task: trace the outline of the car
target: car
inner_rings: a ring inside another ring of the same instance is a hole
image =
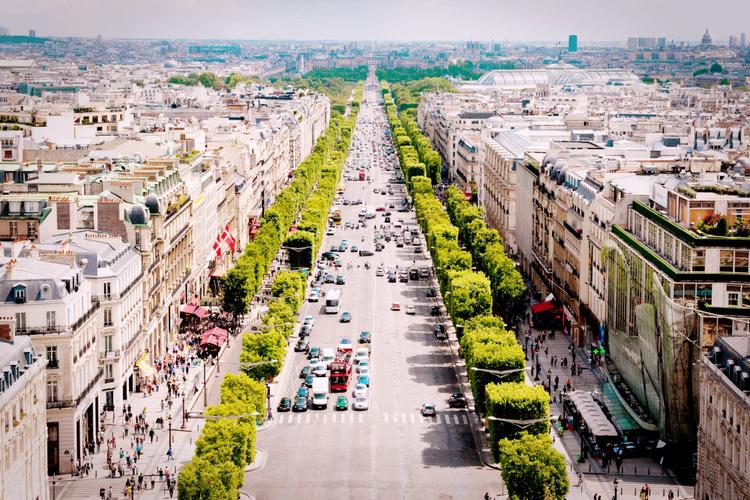
[[[428,298],[432,298],[436,297],[436,292],[435,288],[432,287],[428,287],[425,292],[425,296]]]
[[[412,305],[410,305],[406,307],[406,314],[414,315],[416,314],[416,310],[414,306]]]
[[[440,307],[436,305],[431,307],[431,315],[434,316],[438,316],[441,314],[440,309]]]
[[[335,278],[333,274],[331,273],[327,273],[325,277],[325,283],[331,283],[331,284],[335,282]]]
[[[335,231],[333,227],[328,227],[325,234],[328,236],[332,236],[335,235]]]
[[[350,339],[346,338],[342,338],[339,343],[338,346],[338,350],[341,351],[347,351],[345,350],[351,351],[352,349],[352,343]]]
[[[305,315],[303,319],[303,325],[306,324],[308,324],[312,326],[314,325],[315,320],[314,316],[310,315]]]
[[[435,337],[439,340],[447,340],[448,336],[445,328],[443,324],[436,324],[434,327],[434,333]]]
[[[358,245],[352,245],[351,248],[351,252],[353,253],[357,253],[359,250],[357,246]]]
[[[338,258],[337,257],[334,261],[335,266],[341,267],[342,265],[343,267],[343,263],[342,259]]]
[[[380,206],[376,208],[376,211],[379,212],[385,212],[386,208],[384,206]]]
[[[305,378],[312,373],[312,367],[310,366],[306,366],[301,369],[299,377],[300,378],[304,379]]]
[[[421,414],[424,416],[436,416],[436,409],[434,404],[428,403],[426,403],[422,405],[421,410]]]
[[[393,302],[391,306],[391,311],[400,311],[401,309],[401,304],[397,302]]]
[[[468,405],[465,395],[462,393],[459,392],[452,394],[448,401],[450,408],[466,408]]]
[[[322,259],[327,260],[334,260],[337,258],[337,254],[334,252],[329,251],[322,254]]]
[[[369,331],[361,331],[359,338],[359,343],[370,343],[371,341],[371,336]]]
[[[295,400],[294,405],[292,409],[295,412],[306,412],[308,409],[308,402],[307,398],[303,397],[296,397]]]
[[[386,216],[384,219],[385,224],[386,223],[390,223],[391,222],[391,218],[390,216]],[[390,238],[391,237],[387,237],[388,241]]]
[[[340,411],[345,411],[347,410],[349,405],[347,397],[344,395],[339,395],[336,400],[335,406],[335,410]]]
[[[338,285],[343,285],[346,283],[345,278],[343,275],[338,275],[336,278],[336,282],[334,282]]]
[[[338,252],[345,252],[347,250],[348,246],[349,245],[344,245],[343,243],[341,244],[340,244],[338,248]]]
[[[308,352],[308,358],[312,360],[313,359],[318,359],[321,353],[321,351],[319,347],[311,347]]]
[[[366,397],[368,392],[368,388],[366,385],[362,384],[357,384],[354,389],[352,394],[354,398],[361,397]]]
[[[292,402],[290,398],[286,397],[282,397],[284,398],[281,398],[277,407],[277,411],[280,412],[286,412],[290,411],[292,406]]]
[[[306,376],[304,381],[303,384],[305,387],[312,388],[313,382],[315,378],[315,376],[311,373],[310,375]]]
[[[335,253],[339,251],[339,246],[333,244],[330,249],[329,252],[331,253]]]
[[[362,384],[367,386],[368,387],[370,386],[370,382],[371,382],[369,374],[362,374],[358,376],[357,380],[357,384]]]
[[[404,244],[403,239],[399,238],[397,238],[396,241],[396,247],[400,248],[404,247]]]
[[[362,360],[357,366],[357,373],[364,374],[369,374],[370,367],[369,362],[368,360]]]
[[[308,337],[311,333],[312,329],[312,325],[308,324],[303,324],[300,329],[299,334],[300,337]]]
[[[395,273],[389,273],[388,276],[388,281],[389,283],[393,283],[397,282],[397,277]]]
[[[422,247],[420,246],[415,246],[414,249],[414,253],[416,253],[418,254],[422,253]]]
[[[359,363],[365,361],[369,361],[370,354],[368,348],[358,348],[356,351],[355,355],[354,360],[355,363]]]
[[[350,312],[346,311],[345,311],[341,314],[340,321],[340,322],[345,323],[351,322],[352,316]]]
[[[369,401],[367,397],[363,396],[364,397],[359,397],[354,399],[353,409],[358,411],[362,411],[370,409],[369,408]]]
[[[343,239],[340,244],[346,246],[348,249],[349,243],[348,239]]]
[[[296,397],[303,397],[307,398],[309,395],[309,390],[308,388],[303,386],[304,387],[299,387],[296,394]]]
[[[359,255],[362,256],[370,256],[374,255],[374,252],[373,251],[369,249],[364,248],[359,250]],[[377,246],[376,244],[376,248],[377,250]]]
[[[424,279],[429,278],[430,274],[430,268],[426,267],[423,267],[419,269],[419,277]]]
[[[375,273],[377,277],[381,277],[384,276],[385,272],[383,266],[379,266],[376,270],[376,273]]]
[[[304,336],[306,337],[300,337],[297,342],[294,348],[295,353],[296,352],[306,352],[309,348],[309,342],[308,337]]]
[[[313,369],[312,373],[317,377],[325,377],[327,374],[327,363],[323,362],[319,362],[314,365],[313,364]]]
[[[405,272],[406,273],[401,273],[399,276],[399,281],[403,283],[405,283],[409,281],[409,274]]]
[[[308,301],[311,302],[318,302],[319,300],[319,292],[315,290],[311,290],[311,291],[308,297]]]

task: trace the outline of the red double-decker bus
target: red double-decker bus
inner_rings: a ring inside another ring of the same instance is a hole
[[[351,358],[350,354],[346,354],[340,353],[330,365],[330,388],[331,392],[346,392],[348,389],[348,385],[351,374]]]

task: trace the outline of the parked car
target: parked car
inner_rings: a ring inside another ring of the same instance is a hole
[[[309,349],[309,341],[308,337],[304,336],[299,338],[294,348],[295,352],[307,352]]]
[[[436,297],[436,290],[432,287],[428,287],[425,292],[426,297],[428,298],[432,298]]]
[[[436,324],[434,327],[434,333],[435,337],[439,340],[447,340],[448,336],[445,328],[443,324]]]
[[[468,404],[466,398],[464,394],[459,392],[456,392],[448,399],[449,407],[454,408],[466,408]]]
[[[438,306],[432,306],[431,309],[431,315],[434,316],[438,316],[441,314],[440,307]]]

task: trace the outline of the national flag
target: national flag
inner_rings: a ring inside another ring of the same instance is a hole
[[[220,237],[217,236],[217,238],[213,245],[213,250],[215,251],[216,255],[220,257],[222,254],[221,241]]]

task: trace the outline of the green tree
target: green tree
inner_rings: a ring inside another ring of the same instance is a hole
[[[500,461],[502,468],[502,479],[507,486],[511,498],[519,500],[564,500],[570,488],[570,484],[565,462],[563,455],[552,447],[552,441],[550,435],[536,435],[524,434],[516,440],[504,439],[500,442]]]
[[[225,461],[220,464],[213,464],[197,456],[184,465],[180,471],[177,486],[179,500],[236,500],[236,491],[240,485],[239,480],[241,473],[236,466],[229,461]]]
[[[195,454],[199,457],[203,458],[212,463],[218,464],[228,460],[238,467],[243,468],[249,463],[249,459],[254,455],[250,449],[254,449],[254,422],[249,425],[241,422],[237,419],[212,419],[207,421],[196,443]]]
[[[264,383],[249,377],[243,373],[236,374],[226,373],[220,389],[221,403],[229,405],[238,403],[248,406],[249,411],[244,411],[237,414],[258,412],[261,419],[266,419],[266,401],[267,391]]]
[[[291,269],[308,268],[312,267],[314,243],[314,235],[310,232],[298,230],[287,237],[284,243],[284,247],[288,249],[289,261]]]
[[[238,325],[238,319],[248,312],[250,301],[252,295],[249,283],[247,270],[240,266],[236,266],[228,271],[222,279],[222,307],[225,312],[229,312],[232,316],[232,333],[234,334]]]
[[[467,271],[464,271],[453,274],[450,288],[451,293],[450,300],[450,308],[453,315],[453,322],[459,324],[463,324],[472,317],[489,313],[492,307],[492,296],[490,288],[490,283],[486,276],[479,272]]]
[[[723,68],[720,64],[715,62],[711,65],[710,69],[710,73],[715,74],[723,73],[724,72]]]
[[[250,364],[277,359],[277,363],[270,363],[248,368],[243,368],[243,371],[251,378],[257,380],[264,380],[275,377],[280,373],[286,353],[286,339],[283,333],[273,328],[265,332],[255,333],[246,333],[243,337],[243,346],[240,355],[240,359],[241,363]]]
[[[509,320],[517,316],[521,311],[525,302],[526,292],[526,287],[522,276],[516,267],[515,262],[506,255],[501,244],[495,243],[486,247],[483,257],[483,266],[491,282],[494,302],[497,311],[500,315]]]
[[[533,386],[528,385],[524,382],[517,383],[490,383],[485,387],[486,397],[486,415],[511,420],[540,421],[527,426],[503,421],[488,420],[491,447],[495,461],[499,460],[499,441],[504,438],[517,439],[522,431],[532,434],[545,434],[549,432],[550,424],[549,395],[541,385]]]

